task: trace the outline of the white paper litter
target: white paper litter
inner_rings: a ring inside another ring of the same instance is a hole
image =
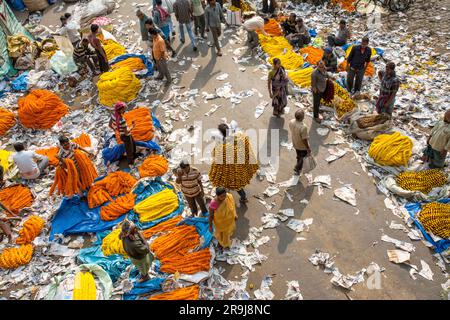
[[[255,118],[257,119],[264,113],[265,109],[268,104],[268,102],[263,102],[265,101],[261,102],[256,106],[255,113]]]
[[[344,187],[337,189],[334,190],[334,195],[338,198],[356,207],[356,191],[350,186],[344,186]]]
[[[224,73],[216,77],[217,80],[221,81],[225,80],[230,76],[226,73]]]
[[[328,151],[330,154],[330,156],[325,159],[328,163],[330,163],[342,157],[347,153],[347,149],[343,150],[338,148],[337,150],[332,149],[328,149]]]
[[[387,242],[393,243],[395,246],[395,247],[406,251],[411,252],[415,251],[415,248],[413,244],[398,240],[390,237],[386,235],[383,235],[381,238],[382,241]]]
[[[268,197],[272,197],[274,195],[279,193],[280,191],[280,189],[275,186],[270,186],[262,193]]]
[[[300,291],[300,286],[298,281],[287,281],[287,285],[288,287],[287,292],[285,296],[285,300],[303,300],[303,297]]]
[[[275,297],[274,296],[273,292],[269,289],[272,284],[272,280],[270,276],[267,276],[262,280],[260,288],[261,289],[255,290],[254,294],[256,299],[261,300],[271,300]]]
[[[434,273],[431,270],[429,265],[423,260],[421,260],[421,264],[422,268],[418,275],[420,275],[424,278],[428,280],[433,281],[433,277]]]
[[[288,208],[286,209],[282,209],[278,211],[285,216],[290,217],[294,217],[294,209],[292,208]]]
[[[321,185],[328,188],[331,188],[331,176],[329,175],[321,175],[316,177],[315,177],[312,184],[315,185]]]
[[[286,226],[291,229],[297,232],[298,233],[303,231],[306,229],[307,232],[309,230],[309,226],[313,223],[313,218],[309,218],[309,219],[302,220],[296,219],[290,219]]]
[[[317,128],[317,132],[320,136],[324,136],[328,135],[328,134],[330,130],[331,129],[325,128]]]
[[[410,253],[406,251],[398,250],[387,250],[388,258],[389,256],[389,261],[399,264],[399,263],[403,263],[410,260]]]

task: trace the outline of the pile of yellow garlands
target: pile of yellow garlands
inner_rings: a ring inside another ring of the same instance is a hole
[[[168,215],[175,211],[179,206],[179,200],[177,195],[171,188],[166,188],[159,192],[152,195],[139,203],[135,205],[134,210],[139,216],[139,222],[147,222],[159,219]]]
[[[129,67],[120,67],[110,72],[106,72],[101,75],[97,83],[99,99],[100,103],[108,107],[112,107],[117,101],[130,102],[136,98],[142,86],[140,81]]]
[[[373,158],[375,162],[381,165],[386,166],[406,166],[408,162],[412,155],[413,144],[410,138],[402,135],[398,132],[391,134],[382,134],[376,137],[371,144],[368,152],[369,156]]]

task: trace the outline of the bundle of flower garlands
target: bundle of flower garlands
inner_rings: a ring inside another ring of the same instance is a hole
[[[62,117],[68,113],[69,109],[57,95],[47,90],[36,89],[32,91],[26,96],[18,100],[19,107],[18,112],[19,120],[24,127],[35,129],[49,129],[55,125]]]
[[[199,298],[199,286],[197,285],[192,285],[192,286],[181,288],[176,289],[172,291],[160,294],[156,294],[150,297],[149,300],[198,300]]]
[[[290,50],[285,53],[272,57],[269,60],[270,63],[273,64],[273,59],[277,58],[280,59],[281,65],[287,70],[294,70],[300,68],[304,63],[302,56],[297,54],[291,50]]]
[[[355,0],[332,0],[332,4],[335,5],[339,5],[345,10],[349,12],[352,12],[356,10],[354,3],[357,1]]]
[[[124,249],[122,240],[119,237],[119,236],[121,232],[121,228],[119,227],[110,233],[103,239],[101,248],[104,255],[107,256],[115,254],[119,254],[124,256],[126,257],[127,255]]]
[[[118,218],[129,211],[132,210],[135,204],[136,195],[132,193],[128,193],[123,196],[121,196],[112,201],[107,205],[101,207],[100,212],[100,216],[102,220],[106,221],[110,221],[114,220]]]
[[[21,209],[28,207],[32,205],[34,199],[33,195],[28,187],[21,185],[13,185],[0,190],[0,203],[4,206],[11,210],[14,214],[18,214]]]
[[[141,83],[130,68],[126,67],[118,68],[110,72],[106,72],[101,75],[97,83],[99,98],[100,103],[111,108],[116,101],[130,102],[136,98],[141,88]]]
[[[30,244],[25,244],[17,248],[13,248],[5,249],[0,255],[0,267],[6,269],[14,269],[27,264],[31,261],[33,253],[33,246]]]
[[[261,34],[259,34],[259,40],[262,50],[266,53],[271,57],[273,57],[281,54],[288,51],[292,50],[292,46],[290,44],[287,39],[282,36],[275,37],[265,36]]]
[[[232,142],[228,142],[224,144],[218,144],[213,150],[213,161],[209,173],[209,179],[214,186],[220,186],[234,190],[239,190],[248,184],[258,169],[259,165],[250,143],[249,137],[238,133],[234,138]]]
[[[147,108],[143,107],[139,107],[125,113],[123,117],[126,122],[128,127],[131,127],[134,122],[134,127],[131,132],[132,136],[135,141],[149,141],[153,139],[155,130],[153,126],[153,120],[150,112]],[[116,130],[115,136],[118,144],[122,144],[119,133]]]
[[[154,235],[159,234],[163,234],[168,232],[174,228],[182,219],[182,215],[178,215],[166,221],[160,223],[154,226],[143,231],[142,233],[145,238],[150,238]]]
[[[303,87],[310,87],[311,85],[311,75],[314,69],[312,67],[308,67],[306,68],[293,71],[288,71],[288,77],[292,80],[295,85]]]
[[[36,150],[36,153],[43,155],[47,157],[48,157],[50,166],[55,166],[55,167],[59,165],[59,161],[57,157],[56,157],[59,151],[59,147],[53,147],[49,148]],[[77,144],[81,147],[83,148],[87,148],[92,147],[91,139],[89,135],[85,133],[83,133],[79,136],[71,141]]]
[[[323,58],[324,52],[322,49],[311,46],[308,46],[299,50],[302,55],[307,55],[306,57],[306,61],[312,65],[315,65]]]
[[[146,67],[142,60],[142,59],[135,57],[131,57],[124,60],[118,62],[112,65],[111,67],[113,70],[119,68],[123,67],[127,67],[129,68],[134,72],[146,69]]]
[[[141,165],[138,170],[141,178],[148,177],[152,177],[161,176],[165,174],[168,170],[169,168],[168,160],[161,155],[153,154],[149,156],[148,156]]]
[[[408,162],[412,155],[413,144],[410,138],[402,135],[398,132],[391,134],[382,134],[376,137],[375,138],[370,146],[368,153],[378,164],[385,166],[406,166]]]
[[[10,129],[16,124],[16,120],[14,114],[8,110],[4,109],[5,108],[0,108],[0,136],[1,136],[5,135],[8,131]]]
[[[86,154],[80,150],[75,150],[74,155],[76,163],[70,159],[64,159],[65,168],[58,166],[55,173],[55,179],[53,184],[50,189],[50,196],[57,188],[58,194],[70,197],[76,194],[81,194],[81,191],[88,189],[98,176],[97,170],[92,162]]]
[[[19,236],[16,240],[16,244],[22,245],[25,244],[30,244],[41,232],[45,224],[45,221],[41,218],[37,216],[31,216],[24,222],[23,227],[19,232]]]
[[[279,24],[276,20],[271,18],[264,26],[264,29],[267,34],[271,36],[283,36],[283,33],[281,28]],[[257,32],[258,33],[260,33],[259,29]]]
[[[140,222],[149,222],[154,220],[159,219],[168,215],[175,211],[179,206],[179,200],[177,195],[171,188],[167,188],[157,193],[152,195],[139,203],[134,207],[134,211],[139,215]]]
[[[126,53],[126,49],[123,46],[111,39],[107,39],[102,41],[103,47],[105,51],[108,60],[111,60],[118,56],[122,55]]]
[[[73,300],[97,300],[97,295],[96,286],[94,276],[89,272],[80,271],[75,275],[73,294]]]
[[[121,171],[117,171],[109,174],[104,178],[96,182],[90,189],[87,195],[88,204],[89,208],[97,207],[109,201],[113,201],[112,197],[116,197],[120,195],[128,194],[130,192],[137,181],[135,178],[128,173]]]
[[[336,82],[334,80],[333,84],[334,88],[334,99],[330,101],[326,101],[322,98],[321,102],[323,105],[330,106],[334,107],[339,118],[351,111],[355,109],[357,105],[352,99],[347,91],[343,88]]]
[[[444,239],[450,239],[450,204],[441,203],[437,202],[432,202],[424,205],[421,210],[418,217],[420,221],[426,230],[431,233]]]

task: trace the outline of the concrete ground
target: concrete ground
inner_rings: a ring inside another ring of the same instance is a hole
[[[421,259],[428,263],[434,273],[434,282],[418,276],[414,281],[408,274],[409,269],[389,262],[385,250],[394,249],[394,245],[380,240],[383,228],[387,235],[400,240],[412,242],[402,231],[388,229],[391,220],[402,222],[385,208],[383,195],[379,194],[371,178],[364,172],[352,153],[348,153],[342,158],[330,164],[324,160],[328,155],[326,142],[333,141],[333,132],[327,137],[319,136],[316,131],[317,125],[312,125],[310,116],[305,121],[310,129],[310,143],[318,165],[312,175],[332,175],[332,189],[324,189],[324,195],[318,195],[316,187],[307,186],[306,178],[302,176],[298,185],[289,191],[293,196],[292,203],[283,192],[268,199],[276,201],[276,207],[269,212],[275,213],[282,208],[294,208],[296,219],[314,218],[309,231],[298,234],[286,227],[284,222],[275,229],[264,230],[263,235],[269,235],[272,240],[259,248],[260,252],[268,256],[268,260],[256,267],[256,271],[250,274],[248,284],[254,284],[255,289],[259,288],[261,280],[265,275],[274,275],[272,289],[276,299],[282,299],[287,291],[286,281],[298,280],[304,299],[440,299],[441,284],[446,280],[433,261],[431,251],[420,242],[413,242],[417,250],[412,254],[411,263],[420,266]],[[246,72],[239,71],[238,66],[232,59],[232,52],[243,44],[230,44],[230,36],[234,33],[226,33],[221,41],[224,46],[223,57],[217,57],[212,49],[205,43],[199,44],[199,51],[194,53],[186,35],[186,45],[181,45],[177,36],[174,45],[179,57],[194,57],[193,65],[201,65],[199,69],[190,68],[190,62],[183,66],[172,63],[168,64],[172,73],[180,72],[180,85],[211,93],[225,82],[231,82],[234,92],[255,88],[264,95],[262,99],[256,95],[245,99],[233,108],[228,100],[216,99],[205,105],[200,97],[196,99],[198,107],[193,109],[187,122],[174,122],[174,129],[191,125],[195,121],[203,121],[203,130],[216,127],[221,118],[235,119],[243,129],[279,129],[282,142],[288,139],[288,123],[297,108],[291,99],[289,103],[290,112],[279,120],[271,116],[270,104],[259,119],[254,118],[255,106],[261,101],[270,101],[267,91],[267,83],[263,80],[261,71],[253,72],[262,62],[254,57],[245,66]],[[353,274],[373,262],[386,268],[381,277],[381,289],[371,290],[363,283],[354,286],[355,291],[342,290],[330,283],[331,276],[313,266],[308,259],[317,249],[336,255],[335,264],[343,274]],[[239,207],[236,236],[240,240],[246,240],[250,227],[261,227],[261,218],[267,210],[252,196],[262,194],[268,185],[267,181],[261,182],[255,180],[246,190],[250,198],[248,205]],[[333,200],[333,190],[341,186],[337,179],[350,184],[357,190],[357,200],[358,216],[355,208],[339,200]],[[291,176],[295,160],[295,151],[280,147],[280,168],[277,175],[277,182],[288,180]],[[231,266],[219,262],[226,270],[223,276],[229,280],[238,280],[243,271],[239,265]],[[61,11],[57,10],[58,4],[45,11],[43,24],[56,24]],[[120,11],[110,16],[123,15],[122,20],[135,19],[131,3],[122,1]],[[210,110],[213,103],[223,106],[208,118],[203,114]],[[214,78],[225,71],[230,77],[225,81],[219,81]],[[268,136],[262,136],[263,142],[277,143]],[[164,120],[164,110],[156,110],[159,119]],[[206,174],[209,166],[196,165]],[[305,237],[306,241],[296,241],[298,236]],[[160,100],[166,96],[166,92],[157,96]],[[307,205],[300,203],[303,198],[309,201]],[[138,26],[134,26],[134,30],[138,36]]]

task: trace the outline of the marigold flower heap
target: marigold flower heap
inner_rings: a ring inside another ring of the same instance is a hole
[[[22,245],[25,244],[29,244],[39,235],[43,228],[45,224],[45,221],[41,218],[37,216],[31,216],[24,222],[23,227],[19,232],[19,236],[16,240],[16,244]]]
[[[117,228],[110,233],[103,239],[101,248],[104,255],[107,256],[115,254],[120,254],[126,257],[127,256],[125,251],[123,247],[123,243],[121,239],[119,237],[121,230],[120,228]]]
[[[24,127],[35,129],[49,129],[55,125],[60,119],[68,113],[69,109],[57,95],[47,90],[35,89],[25,97],[19,99],[18,102],[19,107],[18,112],[19,120]]]
[[[422,209],[419,214],[419,220],[422,224],[425,229],[429,232],[444,239],[450,239],[450,204],[446,204],[437,202],[432,202],[427,204],[423,205]]]
[[[393,133],[395,134],[382,134],[376,137],[373,141],[370,147],[368,152],[369,156],[373,158],[377,163],[383,166],[406,166],[409,160],[412,155],[412,150],[413,144],[410,138],[403,136],[398,132]]]
[[[199,286],[197,285],[192,285],[192,286],[181,288],[176,289],[172,291],[160,294],[157,294],[150,297],[149,300],[198,300],[199,298]]]
[[[31,206],[34,198],[29,188],[22,185],[16,185],[7,187],[0,190],[0,203],[1,203],[14,213],[18,214],[21,209]]]
[[[21,246],[17,248],[13,248],[5,249],[0,255],[0,267],[6,269],[14,269],[27,264],[31,261],[33,253],[33,247],[31,244],[21,245]]]
[[[107,60],[111,60],[118,56],[122,55],[126,53],[126,49],[123,46],[111,39],[107,39],[102,41],[103,47],[107,56]]]
[[[169,168],[167,159],[160,155],[159,155],[154,154],[147,157],[139,168],[139,173],[141,178],[146,177],[152,177],[161,176],[165,174],[168,170]]]
[[[406,190],[413,191],[419,191],[427,195],[433,188],[440,187],[444,186],[448,181],[448,176],[442,171],[438,169],[431,169],[429,170],[425,170],[418,172],[403,172],[396,176],[396,180],[397,184],[402,188]]]
[[[97,84],[100,103],[111,108],[116,101],[130,102],[136,98],[142,85],[131,69],[127,67],[121,67],[110,72],[106,72],[101,75]]]
[[[128,127],[132,127],[133,122],[135,126],[131,132],[132,136],[135,141],[149,141],[153,139],[154,135],[154,131],[152,115],[148,109],[144,107],[139,107],[125,113],[123,117],[126,122]],[[120,145],[122,142],[119,133],[116,131],[115,134],[116,140]]]
[[[162,218],[170,214],[176,210],[179,206],[179,200],[176,194],[172,189],[167,188],[157,193],[152,195],[139,203],[134,207],[134,211],[139,215],[140,222],[147,222]]]
[[[131,57],[124,60],[118,62],[112,65],[111,69],[118,69],[116,68],[126,67],[130,68],[133,72],[139,71],[145,69],[146,67],[142,61],[142,59],[135,57]]]
[[[0,108],[0,136],[1,136],[5,135],[8,131],[10,129],[16,124],[16,120],[14,114],[10,111],[3,108]]]
[[[94,183],[90,189],[87,195],[88,204],[89,208],[97,207],[103,204],[108,201],[113,201],[113,197],[129,193],[132,189],[137,180],[132,176],[128,173],[121,171],[117,171],[109,174],[104,178]]]

